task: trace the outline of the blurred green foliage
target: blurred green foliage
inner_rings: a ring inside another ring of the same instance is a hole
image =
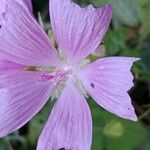
[[[143,58],[134,66],[133,71],[135,75],[135,87],[129,92],[133,100],[133,103],[139,116],[139,122],[134,122],[125,120],[117,117],[101,108],[89,97],[88,102],[92,111],[93,119],[93,139],[92,150],[150,150],[150,14],[150,0],[74,0],[79,4],[83,6],[83,7],[90,3],[94,4],[95,8],[111,2],[114,8],[114,13],[110,29],[105,37],[104,41],[104,45],[106,52],[106,56],[114,55],[119,56],[130,56]],[[36,149],[36,144],[41,131],[48,117],[50,111],[54,103],[49,101],[45,106],[39,114],[35,117],[26,125],[21,129],[15,133],[4,138],[0,140],[0,150],[31,150]],[[42,17],[43,22],[46,30],[51,27],[49,25],[48,4],[48,0],[33,0],[34,12],[35,16],[40,12]]]
[[[96,105],[95,103],[91,101],[90,104],[93,114],[93,118],[94,118],[93,122],[94,126],[94,133],[92,150],[129,150],[133,149],[136,145],[136,144],[140,142],[144,136],[144,130],[140,123],[125,120],[117,117]]]

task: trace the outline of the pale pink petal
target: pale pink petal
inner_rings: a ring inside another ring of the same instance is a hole
[[[13,0],[17,2],[27,9],[31,12],[32,12],[32,5],[31,0]],[[7,0],[1,0],[0,5],[0,18],[2,14],[5,13],[6,9],[6,6]]]
[[[11,133],[23,126],[26,123],[41,109],[48,99],[53,89],[53,85],[48,82],[50,81],[47,81],[41,80],[41,73],[37,72],[13,71],[6,74],[5,73],[1,75],[0,76],[0,137],[3,137],[10,133]]]
[[[71,84],[67,85],[57,101],[53,108],[47,123],[44,129],[43,130],[38,142],[37,150],[57,150],[61,149],[70,150],[90,150],[91,145],[92,133],[92,120],[90,111],[87,103],[85,99],[75,85],[71,83]]]
[[[50,0],[50,12],[52,28],[56,39],[60,49],[61,49],[71,62],[77,62],[81,60],[87,56],[91,53],[97,48],[104,36],[109,26],[112,15],[112,5],[108,4],[100,8],[96,9],[91,5],[87,6],[89,7],[82,8],[71,0]]]
[[[50,42],[48,37],[37,23],[29,12],[16,2],[12,0],[7,0],[7,7],[5,14],[4,14],[0,23],[1,26],[0,31],[0,57],[3,57],[11,61],[25,65],[36,66],[47,66],[49,65],[56,66],[60,64],[60,60],[55,49],[51,43]]]
[[[32,0],[16,0],[17,2],[24,6],[32,13]]]
[[[1,0],[0,3],[0,17],[1,17],[3,13],[4,13],[6,8],[5,1],[6,0]]]
[[[12,71],[23,70],[27,67],[24,65],[18,64],[4,59],[0,59],[0,74],[3,74],[4,71]]]
[[[87,65],[79,74],[79,76],[83,83],[86,89],[96,102],[107,110],[123,118],[124,118],[137,121],[137,118],[134,109],[131,103],[131,100],[127,92],[133,85],[133,81],[132,83],[133,78],[132,74],[130,71],[132,65],[134,61],[138,60],[137,58],[121,57],[108,57],[96,61],[91,64]]]

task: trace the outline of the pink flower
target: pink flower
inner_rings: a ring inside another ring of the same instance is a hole
[[[53,91],[61,90],[61,94],[59,94],[50,116],[42,132],[38,142],[37,150],[57,150],[61,149],[70,150],[90,150],[92,138],[92,120],[90,110],[86,101],[82,93],[83,89],[82,84],[87,92],[91,95],[96,102],[105,109],[123,118],[133,120],[137,120],[137,118],[129,96],[127,92],[133,85],[132,81],[133,79],[130,69],[134,61],[138,60],[137,58],[121,57],[109,57],[101,59],[91,63],[86,59],[88,55],[94,52],[103,38],[109,26],[112,15],[112,5],[108,4],[100,8],[95,9],[92,5],[82,8],[69,0],[50,0],[50,11],[52,28],[59,47],[59,53],[54,47],[47,36],[26,8],[13,0],[7,0],[6,6],[2,14],[0,21],[0,58],[4,58],[0,62],[0,133],[0,137],[4,137],[8,134],[13,132],[21,127],[31,119],[45,104]]]

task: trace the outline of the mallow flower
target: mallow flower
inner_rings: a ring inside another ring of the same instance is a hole
[[[7,0],[0,19],[0,58],[3,58],[0,62],[0,137],[3,137],[17,130],[30,120],[44,105],[52,94],[58,92],[58,94],[54,94],[58,97],[46,124],[38,140],[37,150],[90,150],[92,138],[92,119],[90,110],[83,93],[88,92],[91,97],[102,107],[112,113],[120,117],[136,121],[137,118],[129,96],[128,91],[133,85],[133,77],[130,71],[132,65],[134,61],[139,59],[131,57],[107,57],[91,62],[88,60],[88,56],[95,51],[102,40],[107,30],[110,23],[113,11],[111,3],[99,8],[95,8],[91,5],[83,8],[70,0],[50,0],[49,4],[52,29],[58,45],[58,50],[54,47],[48,37],[35,20],[30,11],[25,7],[14,0]]]

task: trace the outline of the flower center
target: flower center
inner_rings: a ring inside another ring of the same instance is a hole
[[[65,67],[56,68],[52,67],[42,67],[30,66],[26,68],[26,71],[34,71],[41,72],[40,77],[40,79],[44,81],[48,81],[52,82],[55,86],[59,84],[59,83],[63,83],[67,80],[72,76],[73,72],[71,68],[65,66]]]
[[[71,69],[67,67],[61,68],[57,68],[52,71],[51,72],[51,68],[48,69],[44,67],[40,68],[39,66],[38,69],[37,67],[38,71],[42,72],[40,78],[40,79],[44,81],[48,81],[52,83],[55,87],[53,93],[51,97],[51,100],[57,99],[64,88],[66,81],[73,76],[73,72],[72,69]]]
[[[88,59],[86,59],[75,65],[71,65],[70,63],[66,62],[62,63],[62,65],[61,66],[57,68],[48,66],[48,67],[43,66],[45,67],[30,66],[26,68],[26,71],[35,71],[40,72],[40,80],[45,81],[47,81],[53,84],[55,88],[54,89],[53,93],[51,97],[51,100],[53,100],[59,97],[60,94],[64,88],[65,84],[66,84],[67,80],[71,79],[72,80],[76,83],[80,90],[83,94],[86,98],[87,97],[87,93],[83,86],[81,82],[77,77],[78,72],[87,64],[91,61]]]
[[[61,82],[66,82],[64,81],[68,80],[71,75],[71,70],[56,69],[55,71],[50,73],[46,72],[43,72],[41,76],[41,79],[45,81],[48,81],[49,80],[55,84],[53,85],[56,85]]]

